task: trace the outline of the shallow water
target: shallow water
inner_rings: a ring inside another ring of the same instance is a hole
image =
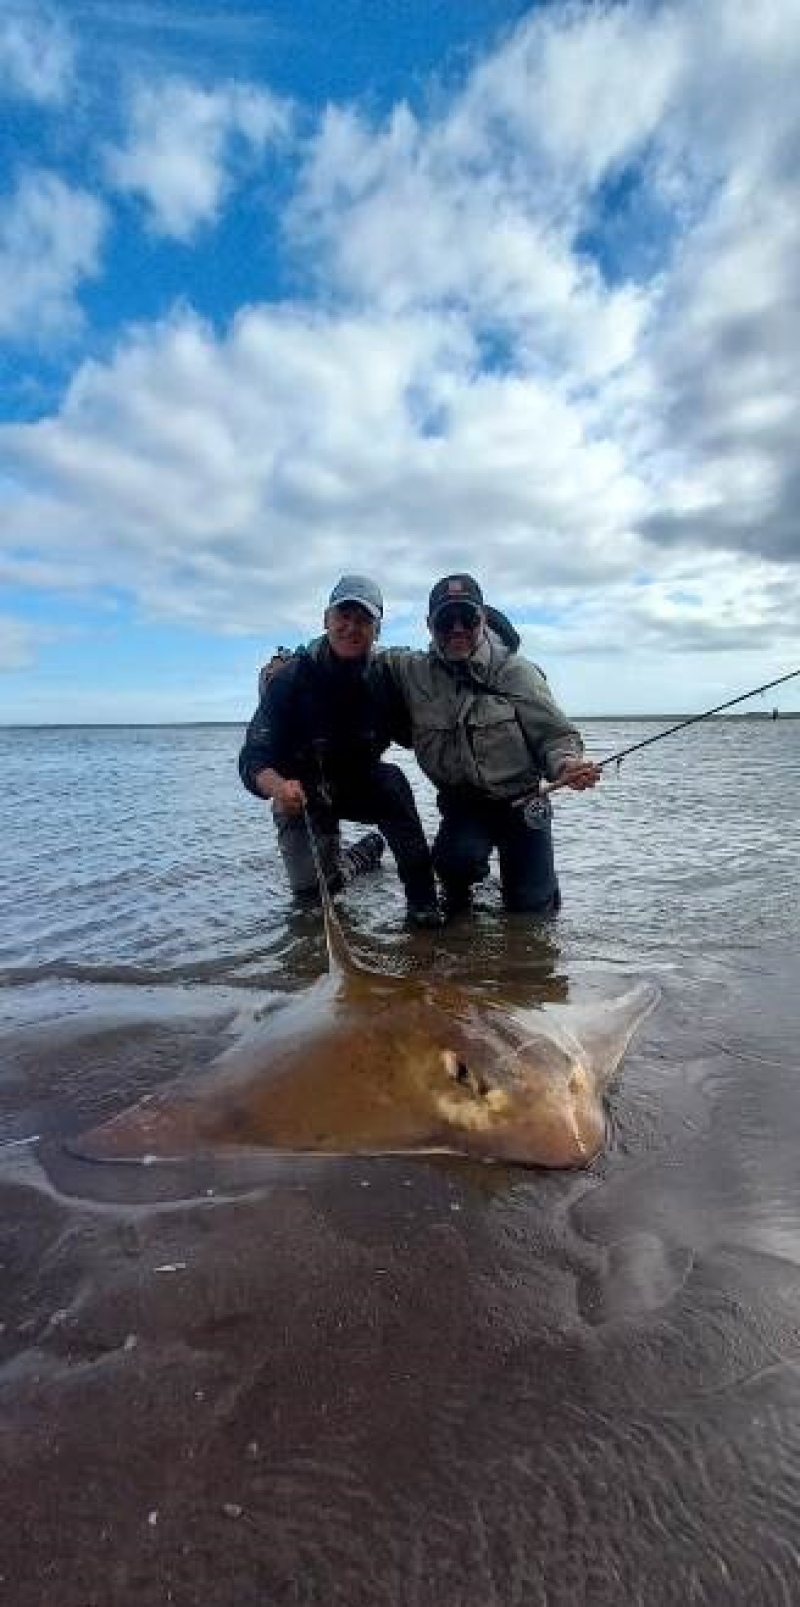
[[[289,910],[265,812],[237,784],[237,729],[0,731],[0,903],[6,912],[0,941],[0,1584],[14,1603],[323,1603],[448,1607],[568,1603],[794,1602],[800,1554],[799,842],[800,721],[707,723],[635,755],[593,795],[558,798],[555,824],[565,912],[550,928],[502,915],[494,883],[481,892],[477,916],[432,938],[403,931],[401,893],[389,867],[350,888],[338,907],[357,952],[388,971],[428,967],[522,1001],[639,973],[658,980],[663,1001],[628,1054],[611,1101],[610,1149],[586,1174],[550,1175],[448,1160],[272,1160],[265,1166],[87,1170],[65,1161],[60,1142],[187,1068],[204,1064],[317,975],[325,959],[318,915]],[[654,731],[633,721],[587,725],[590,751],[601,756]],[[434,826],[431,792],[420,786],[422,814]]]
[[[316,921],[290,915],[266,810],[240,788],[234,767],[242,732],[232,726],[176,729],[0,730],[0,843],[0,901],[9,914],[0,932],[0,983],[58,979],[207,982],[286,988],[314,973],[320,956]],[[800,719],[774,722],[717,721],[694,727],[629,758],[616,775],[612,767],[595,793],[557,798],[555,831],[566,907],[558,928],[558,949],[570,957],[701,953],[710,942],[735,945],[796,932],[798,924],[797,780],[800,773]],[[351,888],[344,910],[354,938],[402,960],[409,947],[401,928],[402,903],[395,877],[389,869]],[[517,923],[510,937],[492,886],[482,899],[485,917],[456,948],[481,974],[527,966],[528,923]],[[606,755],[654,733],[652,724],[593,721],[585,730],[592,754]],[[432,788],[419,781],[420,807],[431,830],[436,819]]]

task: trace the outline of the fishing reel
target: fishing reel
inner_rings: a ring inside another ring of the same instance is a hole
[[[552,818],[552,806],[548,796],[538,792],[527,798],[522,806],[522,814],[526,827],[532,831],[543,830],[548,826]]]

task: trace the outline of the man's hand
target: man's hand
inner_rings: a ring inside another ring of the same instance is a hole
[[[585,790],[594,787],[601,778],[602,772],[596,764],[584,757],[572,757],[565,760],[560,767],[557,775],[555,784],[559,786],[566,786],[573,790]]]
[[[305,792],[301,782],[295,779],[284,779],[273,789],[272,798],[287,814],[299,814],[305,806],[307,801]]]

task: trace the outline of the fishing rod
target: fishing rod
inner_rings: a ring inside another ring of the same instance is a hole
[[[323,864],[319,844],[307,803],[303,803],[302,812],[319,886],[320,898],[324,914],[325,934],[330,966],[333,972],[341,962],[337,958],[337,949],[342,953],[346,953],[347,946],[338,917],[334,908],[327,876]]]
[[[307,804],[304,802],[302,806],[302,812],[316,874],[318,880],[321,900],[326,909],[330,909],[331,903],[327,877],[322,863],[322,859],[316,834]]]
[[[655,734],[597,761],[596,768],[600,770],[612,764],[621,765],[622,760],[631,754],[644,748],[694,724],[701,722],[752,697],[759,695],[800,675],[800,669],[796,669],[713,707],[697,715],[689,717]],[[514,801],[516,806],[525,808],[527,820],[529,807],[534,814],[536,805],[542,805],[549,794],[568,784],[566,780],[560,779],[549,781],[541,779],[536,790]]]

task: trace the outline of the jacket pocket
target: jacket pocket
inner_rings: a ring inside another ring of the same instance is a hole
[[[459,723],[456,711],[442,707],[441,702],[432,701],[414,709],[413,746],[418,763],[424,772],[436,786],[454,787],[477,782],[474,763],[465,728]]]
[[[467,730],[476,765],[484,784],[492,790],[508,796],[528,783],[535,768],[523,733],[512,705],[503,698],[485,697],[477,700],[467,719]]]

